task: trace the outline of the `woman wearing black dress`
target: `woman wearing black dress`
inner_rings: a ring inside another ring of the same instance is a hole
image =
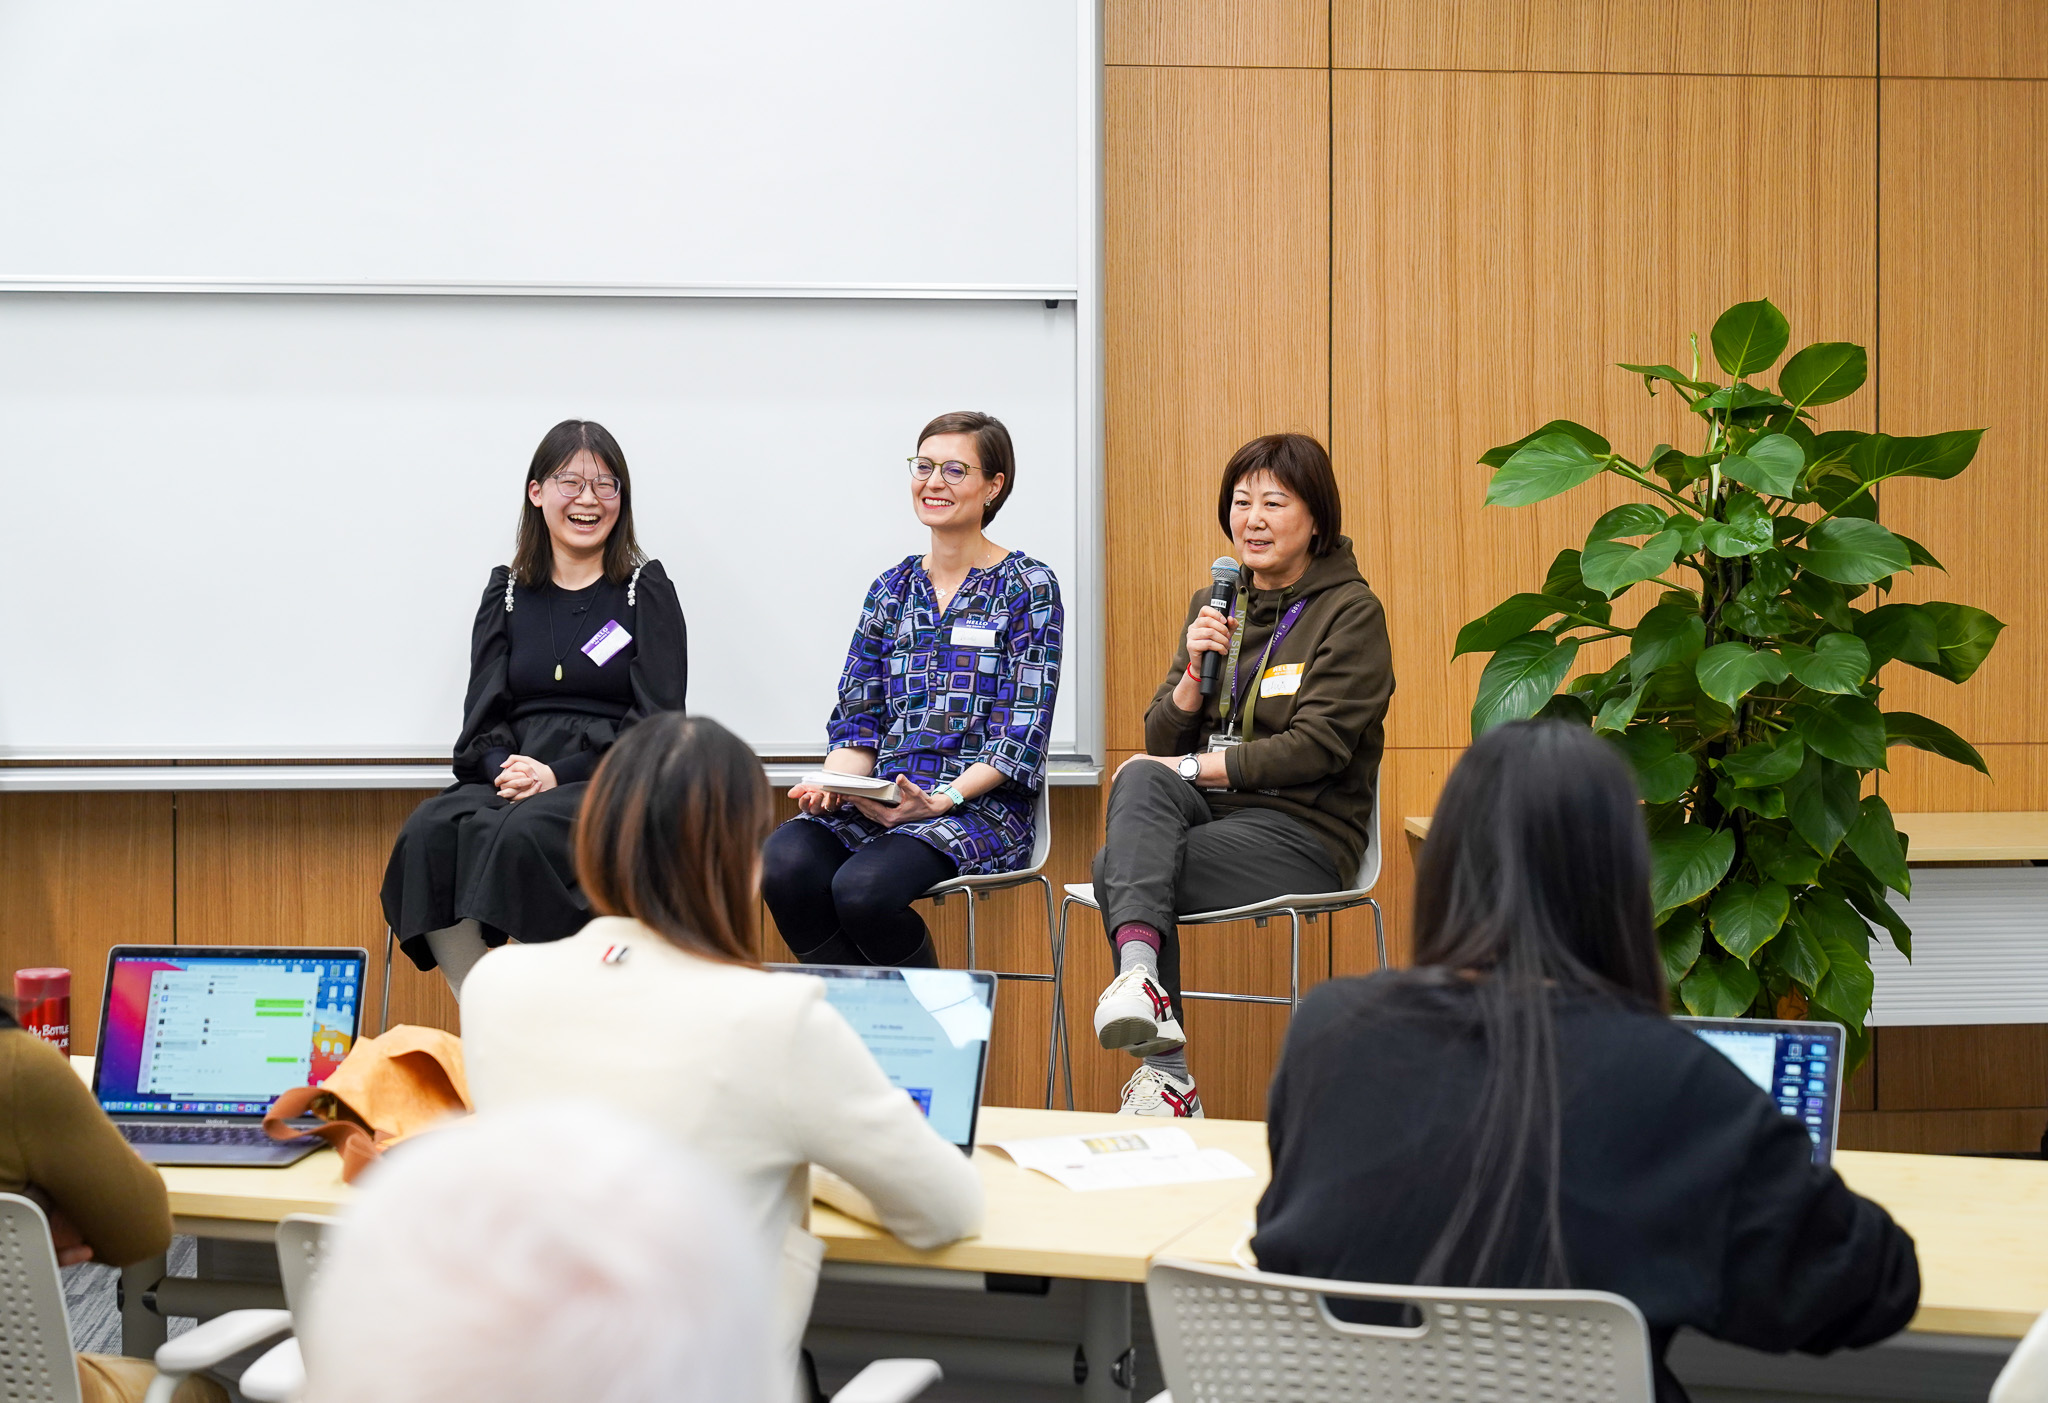
[[[403,825],[381,889],[384,914],[407,954],[422,970],[440,966],[458,997],[464,976],[485,951],[510,939],[531,943],[565,938],[585,924],[589,912],[574,875],[572,828],[587,782],[605,752],[628,726],[651,713],[684,709],[687,674],[686,629],[676,591],[658,562],[644,558],[633,536],[631,480],[618,442],[597,423],[568,419],[547,432],[529,467],[514,564],[493,570],[475,621],[463,727],[454,749],[455,785],[421,805]]]

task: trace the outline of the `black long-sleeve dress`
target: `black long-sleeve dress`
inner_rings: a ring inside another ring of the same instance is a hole
[[[1816,1166],[1807,1133],[1722,1054],[1668,1019],[1587,995],[1560,993],[1554,1000],[1561,1113],[1561,1223],[1571,1287],[1611,1291],[1635,1302],[1651,1328],[1658,1399],[1671,1403],[1687,1396],[1662,1361],[1675,1331],[1688,1325],[1719,1339],[1762,1350],[1818,1353],[1875,1343],[1905,1327],[1918,1307],[1919,1278],[1913,1242],[1880,1207],[1852,1193],[1832,1169]],[[1468,985],[1440,970],[1419,969],[1325,983],[1303,1001],[1290,1027],[1268,1102],[1273,1178],[1258,1210],[1257,1262],[1265,1270],[1350,1282],[1411,1283],[1467,1183],[1484,1062]],[[1538,1241],[1533,1196],[1524,1196],[1525,1210],[1511,1221],[1511,1262],[1489,1286],[1522,1287]]]
[[[571,935],[588,920],[588,906],[575,882],[572,827],[589,779],[606,750],[636,721],[654,712],[685,709],[688,636],[677,592],[658,561],[649,561],[624,585],[603,578],[582,590],[514,585],[507,566],[494,569],[476,615],[463,726],[454,748],[455,784],[417,808],[404,825],[389,861],[381,893],[384,915],[408,955],[422,970],[435,966],[424,935],[466,919],[478,920],[487,943],[550,941]],[[557,787],[513,804],[497,796],[494,779],[514,753],[540,760],[554,771]],[[585,647],[611,624],[625,630],[632,640],[600,662]]]

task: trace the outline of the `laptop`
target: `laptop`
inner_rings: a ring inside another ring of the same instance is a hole
[[[1814,1144],[1814,1162],[1829,1165],[1836,1147],[1846,1031],[1842,1025],[1828,1022],[1698,1018],[1681,1016],[1673,1019],[1718,1049],[1773,1098],[1782,1113],[1800,1122]]]
[[[268,1139],[260,1122],[274,1098],[296,1085],[319,1084],[336,1069],[358,1035],[367,953],[361,948],[119,945],[110,950],[96,1051],[94,1091],[100,1105],[147,1162],[169,1166],[284,1166],[305,1158],[324,1143],[310,1136],[287,1142]]]
[[[991,972],[885,967],[801,965],[770,965],[771,969],[810,975],[824,981],[827,1001],[846,1019],[893,1084],[906,1091],[935,1130],[963,1152],[971,1155],[984,1085],[997,979]]]

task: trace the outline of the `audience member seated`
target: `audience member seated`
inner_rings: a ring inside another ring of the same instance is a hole
[[[1145,716],[1145,753],[1124,762],[1114,777],[1094,873],[1095,893],[1117,962],[1117,975],[1099,997],[1093,1022],[1101,1045],[1144,1060],[1121,1092],[1122,1113],[1166,1117],[1200,1116],[1200,1099],[1185,1054],[1177,915],[1234,907],[1283,895],[1351,889],[1366,849],[1394,673],[1381,604],[1359,572],[1350,540],[1341,535],[1341,500],[1326,451],[1309,435],[1275,433],[1237,450],[1223,470],[1216,513],[1243,567],[1232,618],[1208,606],[1207,586],[1188,604],[1184,638]],[[1213,695],[1201,692],[1201,667],[1210,654],[1222,667]]]
[[[1919,1278],[1913,1241],[1884,1212],[1813,1161],[1808,1134],[1725,1056],[1665,1016],[1666,983],[1652,920],[1648,842],[1632,774],[1617,750],[1582,726],[1543,720],[1499,727],[1473,744],[1447,781],[1420,859],[1413,920],[1415,968],[1322,984],[1294,1017],[1269,1097],[1273,1180],[1259,1207],[1254,1250],[1264,1270],[1361,1282],[1606,1290],[1633,1300],[1651,1327],[1660,1401],[1686,1397],[1662,1357],[1680,1326],[1754,1349],[1818,1353],[1873,1344],[1905,1327],[1918,1306]]]
[[[510,1403],[745,1403],[768,1396],[772,1246],[750,1231],[730,1183],[654,1129],[606,1108],[563,1103],[477,1117],[422,1135],[377,1164],[331,1240],[298,1332],[308,1371],[308,1403],[440,1403],[461,1398]]]
[[[59,1263],[66,1266],[90,1260],[120,1267],[161,1255],[169,1245],[172,1227],[164,1181],[128,1145],[58,1050],[21,1028],[12,1015],[0,1009],[0,1191],[34,1198],[48,1218]],[[140,1403],[156,1373],[146,1360],[86,1354],[77,1356],[79,1389],[84,1403]],[[173,1396],[174,1403],[224,1403],[228,1395],[213,1381],[196,1376],[184,1380]]]
[[[761,844],[773,819],[766,774],[747,746],[714,721],[664,713],[628,731],[599,767],[578,822],[576,870],[600,918],[569,940],[547,945],[505,947],[478,962],[462,1007],[465,1060],[473,1101],[484,1118],[509,1107],[574,1098],[602,1100],[651,1120],[738,1181],[748,1226],[770,1237],[783,1255],[776,1323],[781,1366],[792,1381],[824,1246],[805,1231],[811,1163],[836,1172],[870,1199],[883,1226],[914,1247],[933,1247],[979,1230],[982,1212],[981,1182],[966,1158],[926,1123],[915,1101],[891,1083],[813,977],[763,971],[755,961]]]
[[[381,893],[384,918],[419,969],[440,968],[459,999],[467,971],[486,950],[510,939],[529,943],[564,939],[587,923],[589,907],[576,885],[572,855],[573,821],[597,762],[619,735],[647,715],[684,709],[688,643],[679,599],[659,562],[644,558],[634,535],[631,479],[619,444],[600,424],[568,419],[547,432],[529,465],[513,563],[493,569],[474,622],[463,724],[453,752],[454,786],[420,805],[406,821],[390,858]]]
[[[1022,869],[1034,846],[1034,803],[1042,785],[1062,658],[1063,611],[1057,578],[1042,562],[990,542],[984,532],[1015,488],[1015,459],[1006,427],[985,413],[946,414],[925,426],[909,465],[910,505],[931,536],[927,554],[907,557],[883,573],[868,590],[840,679],[838,703],[827,726],[826,770],[896,779],[902,800],[894,807],[801,785],[791,790],[803,814],[778,828],[765,847],[764,895],[783,940],[799,960],[814,964],[934,966],[938,960],[914,900],[941,880]]]

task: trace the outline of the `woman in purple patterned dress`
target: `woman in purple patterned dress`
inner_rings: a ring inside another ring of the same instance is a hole
[[[925,427],[909,465],[912,506],[931,534],[929,553],[909,557],[882,573],[867,593],[840,680],[839,699],[828,724],[827,770],[896,779],[902,801],[894,808],[801,785],[791,791],[803,814],[779,827],[764,844],[763,895],[787,946],[804,963],[936,966],[929,930],[911,904],[932,885],[958,875],[1000,872],[1024,866],[1033,846],[1034,801],[1042,784],[1060,669],[1063,611],[1056,577],[1044,563],[992,543],[983,532],[1014,488],[1015,466],[1008,430],[988,414],[945,414]]]

